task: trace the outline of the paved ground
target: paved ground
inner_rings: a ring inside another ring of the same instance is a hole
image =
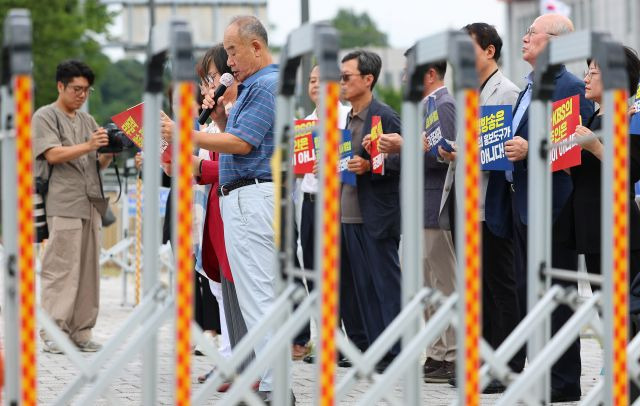
[[[63,392],[65,388],[77,375],[78,371],[64,355],[52,355],[38,350],[38,381],[39,385],[38,404],[51,404]],[[110,336],[132,311],[130,306],[121,307],[122,291],[121,278],[106,277],[102,279],[101,296],[102,304],[95,335],[97,341],[106,342]],[[141,357],[136,355],[113,382],[108,391],[111,402],[103,398],[98,404],[136,405],[141,403]],[[159,381],[158,388],[160,404],[173,404],[173,384],[172,323],[168,322],[160,329],[159,348]],[[598,343],[592,339],[582,339],[583,368],[582,385],[584,394],[597,382],[601,368],[601,351]],[[301,362],[295,362],[293,369],[293,390],[300,405],[313,405],[313,394],[315,383],[315,367]],[[435,385],[422,383],[423,405],[449,405],[455,396],[455,390],[447,385]],[[196,391],[200,385],[196,381],[196,376],[207,371],[209,367],[205,357],[192,357],[193,387]],[[340,404],[356,404],[370,384],[361,381]],[[499,395],[482,395],[482,404],[494,404]],[[210,398],[211,404],[224,404],[219,395]],[[401,387],[396,387],[394,392],[401,398]],[[339,377],[348,370],[339,368]],[[128,296],[132,299],[132,283]],[[91,355],[84,354],[84,358],[91,359]],[[4,326],[0,323],[0,330],[4,332]]]

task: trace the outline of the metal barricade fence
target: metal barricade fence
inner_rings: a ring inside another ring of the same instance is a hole
[[[31,22],[29,10],[13,8],[5,17],[2,50],[1,126],[2,132],[2,213],[3,235],[11,238],[3,238],[4,248],[4,259],[3,264],[5,281],[4,304],[5,320],[7,324],[5,360],[6,364],[6,403],[11,404],[36,405],[36,346],[34,240],[33,206],[32,197],[34,186],[32,164],[31,131],[32,97]]]
[[[627,81],[623,48],[607,34],[584,31],[553,38],[545,50],[537,59],[531,103],[529,108],[528,195],[529,224],[528,229],[528,315],[515,330],[493,354],[489,351],[482,373],[484,387],[488,382],[489,369],[495,369],[496,376],[507,383],[512,379],[506,363],[528,339],[528,367],[512,381],[497,404],[510,405],[520,400],[528,404],[540,404],[549,401],[550,387],[550,368],[574,340],[579,338],[581,327],[589,325],[604,342],[604,379],[586,397],[584,404],[628,405],[627,358],[628,230],[624,228],[628,220],[627,204],[628,138],[626,95]],[[551,266],[551,207],[551,183],[550,156],[555,146],[549,142],[551,112],[549,102],[553,94],[555,73],[564,62],[587,59],[593,57],[598,61],[604,84],[604,102],[602,108],[605,113],[603,132],[605,151],[603,159],[602,192],[602,276],[588,275],[588,280],[601,284],[601,290],[585,301],[579,299],[575,287],[550,286],[551,278],[572,281],[585,279],[575,271],[555,269]],[[554,336],[550,339],[550,318],[553,310],[562,303],[572,306],[575,313]],[[602,323],[598,318],[598,312],[602,313]]]
[[[621,46],[605,34],[581,32],[554,39],[539,59],[530,109],[529,172],[529,314],[499,348],[494,350],[480,337],[480,267],[478,115],[478,97],[474,47],[467,33],[449,31],[417,41],[407,60],[408,83],[404,92],[401,194],[403,245],[402,311],[363,355],[338,328],[338,272],[340,252],[338,153],[337,107],[339,98],[338,37],[335,29],[324,23],[306,24],[291,33],[282,51],[273,166],[276,195],[277,298],[267,314],[234,348],[231,358],[226,360],[203,337],[200,328],[191,321],[191,306],[193,269],[191,247],[191,131],[194,97],[191,35],[187,23],[177,20],[153,29],[147,66],[144,124],[145,134],[159,134],[163,64],[170,58],[176,85],[177,123],[173,154],[174,176],[175,295],[159,281],[159,199],[144,199],[143,244],[142,279],[143,297],[113,336],[91,360],[83,359],[68,338],[35,303],[32,205],[30,17],[27,10],[11,10],[5,22],[1,100],[15,100],[15,104],[2,102],[2,200],[17,204],[2,204],[4,233],[18,237],[4,240],[6,354],[6,395],[8,404],[35,404],[37,398],[35,340],[36,319],[81,372],[55,402],[64,405],[80,396],[78,404],[92,404],[108,390],[109,385],[136,353],[143,353],[142,404],[157,405],[158,327],[175,316],[175,404],[205,403],[224,379],[236,377],[233,385],[220,401],[224,404],[262,404],[250,386],[267,366],[275,369],[273,404],[289,404],[291,383],[290,344],[296,332],[313,317],[318,323],[316,402],[325,406],[339,403],[359,380],[366,379],[371,383],[358,402],[367,406],[383,399],[392,404],[422,405],[421,352],[451,324],[457,329],[457,405],[478,405],[480,391],[495,377],[509,386],[497,404],[540,404],[548,401],[548,372],[551,365],[577,336],[581,326],[588,325],[605,341],[605,377],[586,398],[584,404],[624,404],[628,403],[627,362],[633,379],[640,384],[640,340],[637,336],[627,347],[628,232],[626,225],[628,146],[624,61]],[[593,56],[598,60],[605,83],[604,120],[602,277],[588,276],[589,280],[602,283],[603,290],[583,301],[570,289],[548,285],[550,278],[581,279],[570,271],[551,269],[549,237],[551,231],[548,120],[554,68],[562,62]],[[451,63],[457,105],[458,163],[456,171],[457,219],[457,292],[447,297],[422,285],[422,252],[423,158],[421,132],[422,79],[429,65],[442,60]],[[314,54],[320,69],[321,89],[318,126],[319,198],[316,207],[316,273],[294,269],[291,248],[293,175],[291,170],[293,99],[300,58]],[[190,342],[200,344],[217,369],[196,392],[190,386]],[[145,139],[144,193],[155,197],[159,190],[159,143],[156,136]],[[549,316],[558,303],[569,303],[577,312],[553,338],[549,339]],[[529,365],[519,376],[511,372],[507,362],[528,341]],[[402,342],[402,350],[382,375],[374,375],[375,365],[399,338]],[[270,343],[241,373],[236,374],[259,340],[276,327]],[[337,349],[351,359],[353,366],[338,382],[335,362]],[[308,297],[293,278],[303,276],[318,283]],[[401,402],[388,388],[403,380],[404,397]],[[439,308],[423,327],[423,309],[430,304]],[[9,187],[8,174],[17,174],[17,188]]]

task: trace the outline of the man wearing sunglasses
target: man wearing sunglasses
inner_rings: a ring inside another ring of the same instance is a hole
[[[41,302],[44,309],[82,352],[96,352],[102,347],[93,341],[91,333],[97,319],[99,304],[99,267],[101,216],[106,209],[107,203],[103,198],[99,170],[103,169],[111,162],[112,154],[98,154],[97,149],[108,144],[107,133],[90,115],[79,110],[88,97],[95,76],[88,66],[81,61],[69,60],[58,65],[56,73],[58,96],[56,101],[37,110],[33,117],[34,144],[33,148],[36,161],[36,175],[48,180],[48,190],[45,203],[49,237],[43,256],[41,278]],[[41,336],[44,342],[44,351],[56,354],[63,352],[43,329]]]
[[[341,71],[341,91],[343,99],[351,102],[352,108],[347,120],[347,129],[351,130],[353,157],[348,163],[348,170],[356,174],[356,187],[343,183],[341,191],[341,220],[342,226],[341,273],[342,287],[352,279],[359,310],[369,344],[373,343],[400,311],[401,303],[400,269],[398,251],[400,235],[399,177],[400,171],[400,159],[398,153],[387,154],[384,160],[384,174],[373,174],[371,157],[361,142],[371,131],[373,116],[380,116],[383,133],[401,133],[401,124],[397,113],[388,106],[376,100],[372,92],[381,70],[381,59],[376,53],[357,49],[342,58]],[[397,343],[375,367],[378,372],[382,372],[400,351]],[[340,296],[353,293],[343,291]]]

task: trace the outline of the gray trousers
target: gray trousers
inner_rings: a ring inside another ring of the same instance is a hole
[[[220,198],[220,206],[224,227],[225,242],[229,263],[232,270],[239,306],[249,331],[266,317],[276,298],[275,289],[276,270],[275,265],[275,248],[273,222],[274,212],[274,183],[258,183],[233,190],[226,196]],[[260,387],[260,391],[271,391],[273,383],[273,368],[267,368],[262,372]],[[257,343],[254,348],[257,357],[264,350],[272,336],[272,331],[268,331]]]
[[[235,289],[234,283],[221,276],[221,286],[223,301],[222,300],[229,339],[232,350],[234,349],[247,332],[247,328],[238,303],[237,295]],[[238,372],[239,373],[246,368],[255,355],[252,353],[251,357],[242,363]]]
[[[424,238],[425,248],[423,260],[424,280],[425,285],[433,289],[437,289],[445,295],[450,295],[455,291],[456,281],[456,257],[450,230],[434,229],[424,229]],[[451,362],[455,361],[456,355],[456,350],[455,329],[450,325],[435,343],[431,347],[427,348],[427,357],[440,361],[446,361]],[[428,306],[424,313],[427,320],[438,310],[433,306]]]

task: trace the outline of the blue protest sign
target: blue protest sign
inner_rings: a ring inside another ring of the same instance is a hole
[[[350,130],[341,130],[342,134],[342,138],[341,142],[339,146],[339,160],[338,171],[341,177],[341,182],[352,186],[356,186],[356,177],[355,173],[351,172],[347,169],[348,161],[353,158],[352,145],[352,141],[351,134]]]
[[[512,107],[509,105],[495,105],[491,106],[481,106],[480,130],[480,134],[478,138],[478,143],[480,154],[481,170],[513,170],[513,163],[509,161],[505,154],[504,147],[505,141],[512,139]]]
[[[452,146],[442,135],[437,108],[436,105],[435,97],[429,97],[426,104],[425,125],[424,123],[425,134],[430,154],[437,158],[439,157],[438,148],[440,145],[446,151],[451,152],[455,149]]]
[[[640,135],[640,85],[639,83],[635,98],[634,105],[637,112],[631,116],[629,126],[629,130],[630,134],[635,135]]]

